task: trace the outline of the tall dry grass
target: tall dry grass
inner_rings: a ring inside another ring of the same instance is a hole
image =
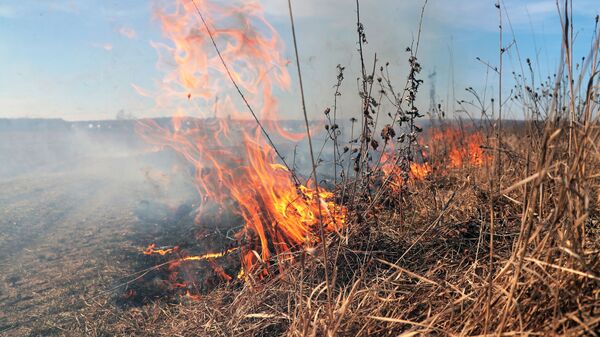
[[[306,336],[443,335],[475,336],[540,335],[596,335],[600,321],[598,215],[600,166],[598,108],[598,33],[585,63],[575,67],[572,63],[572,26],[568,23],[571,14],[568,2],[563,9],[563,64],[556,74],[556,81],[541,89],[529,87],[522,76],[516,98],[529,120],[502,129],[502,116],[491,116],[487,150],[495,154],[494,163],[485,169],[469,168],[431,177],[423,183],[417,183],[391,196],[385,178],[377,179],[380,162],[370,163],[369,157],[373,151],[386,151],[374,145],[380,103],[384,97],[395,103],[397,109],[390,126],[399,127],[405,121],[406,135],[396,163],[406,171],[419,149],[417,119],[421,117],[414,100],[420,85],[417,55],[418,45],[408,48],[410,69],[406,84],[399,93],[394,90],[386,67],[380,67],[375,55],[372,69],[366,65],[363,47],[366,37],[357,6],[358,43],[362,66],[360,95],[363,99],[358,136],[350,145],[352,155],[342,168],[342,176],[337,188],[351,212],[347,231],[329,237],[326,255],[313,250],[297,252],[299,264],[266,282],[248,282],[231,302],[217,304],[227,313],[205,319],[233,334]],[[342,153],[337,146],[337,134],[333,132],[334,153]],[[505,51],[501,39],[500,62]],[[456,127],[452,122],[441,120],[442,124]],[[502,102],[499,98],[497,112],[502,111]],[[331,131],[336,122],[329,117]]]

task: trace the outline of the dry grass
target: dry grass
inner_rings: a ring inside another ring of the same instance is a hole
[[[367,159],[377,126],[378,108],[384,96],[372,97],[373,87],[379,85],[390,102],[399,102],[396,116],[407,117],[410,144],[397,163],[404,169],[414,158],[414,144],[418,130],[413,121],[420,116],[412,99],[405,108],[400,98],[417,93],[420,82],[417,77],[420,70],[415,51],[410,54],[410,74],[404,90],[396,93],[381,67],[383,81],[374,81],[375,68],[369,76],[362,54],[363,30],[358,17],[359,44],[361,48],[363,115],[361,136],[356,151],[363,155],[346,161],[357,173],[352,177],[346,175],[337,186],[341,201],[349,208],[348,223],[343,232],[328,235],[325,254],[320,249],[300,250],[295,253],[296,263],[266,279],[251,275],[247,281],[227,284],[207,294],[198,302],[167,305],[157,303],[121,312],[122,316],[106,321],[96,312],[71,329],[87,335],[226,336],[415,336],[434,335],[469,336],[529,336],[546,335],[597,336],[600,325],[600,237],[600,161],[598,112],[597,41],[591,49],[592,61],[580,70],[583,75],[577,79],[568,58],[552,86],[554,95],[534,96],[534,92],[523,89],[522,99],[525,112],[533,120],[502,130],[491,124],[485,148],[496,158],[484,168],[469,167],[434,174],[395,193],[390,192]],[[564,43],[564,55],[570,55],[570,44]],[[341,153],[334,134],[334,153]],[[571,82],[585,94],[579,97]]]

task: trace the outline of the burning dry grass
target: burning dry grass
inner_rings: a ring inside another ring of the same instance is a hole
[[[329,236],[327,262],[318,250],[303,250],[293,253],[297,263],[288,265],[284,271],[263,280],[259,272],[247,275],[247,280],[231,282],[205,294],[195,301],[185,298],[178,304],[166,305],[159,302],[128,310],[111,322],[100,320],[86,322],[87,333],[129,335],[294,336],[464,335],[559,335],[580,336],[595,335],[599,325],[599,235],[598,180],[589,178],[599,175],[600,165],[598,153],[591,150],[599,137],[600,128],[596,124],[577,130],[581,137],[577,146],[588,146],[594,155],[579,156],[580,151],[568,152],[568,133],[550,130],[544,137],[542,151],[533,151],[519,141],[521,134],[506,134],[504,147],[514,155],[504,157],[502,179],[505,189],[497,196],[488,191],[489,176],[494,173],[491,165],[480,167],[471,166],[438,174],[434,173],[423,180],[413,182],[405,195],[392,194],[381,200],[367,216],[350,222],[343,232]],[[325,269],[330,272],[332,300],[328,300],[324,278]],[[493,233],[490,232],[490,221],[494,221]]]

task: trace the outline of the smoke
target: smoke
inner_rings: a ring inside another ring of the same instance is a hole
[[[59,119],[0,119],[0,158],[6,158],[0,168],[0,181],[12,181],[32,179],[64,180],[71,176],[75,179],[82,176],[107,185],[117,182],[134,186],[133,190],[114,191],[115,195],[127,193],[133,193],[136,199],[151,199],[172,205],[184,202],[194,194],[188,180],[191,173],[177,155],[166,149],[153,148],[138,138],[133,131],[136,120],[69,122]]]
[[[195,171],[181,155],[167,148],[154,147],[143,140],[135,133],[135,125],[140,121],[125,118],[119,113],[119,119],[110,121],[94,121],[68,122],[61,119],[0,119],[0,158],[5,158],[0,166],[0,181],[8,182],[35,178],[60,181],[83,176],[109,186],[116,182],[136,187],[132,190],[126,189],[117,191],[113,194],[129,194],[137,200],[149,200],[174,207],[186,203],[197,203],[199,197],[192,184]],[[311,167],[306,139],[293,144],[282,139],[276,140],[278,148],[301,176],[308,176]],[[303,123],[299,121],[284,122],[283,127],[294,132],[303,132]],[[323,161],[322,178],[327,172],[327,164],[331,157],[331,146],[327,146],[322,152]],[[320,131],[313,134],[317,146],[321,147],[326,138],[324,130],[320,125],[313,128]]]

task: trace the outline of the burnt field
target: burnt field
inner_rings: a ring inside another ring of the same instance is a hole
[[[173,175],[171,169],[177,162],[177,156],[153,152],[137,143],[131,129],[126,127],[119,131],[94,130],[86,124],[76,132],[61,122],[21,121],[20,125],[5,126],[0,132],[2,148],[0,156],[3,161],[0,179],[0,268],[1,272],[0,295],[0,335],[11,336],[69,335],[73,325],[84,324],[86,315],[99,310],[109,314],[103,319],[118,317],[120,308],[141,304],[134,301],[120,301],[125,291],[121,288],[93,299],[145,265],[150,266],[156,260],[144,258],[140,251],[149,243],[165,238],[166,226],[174,221],[177,207],[187,204],[186,196],[190,196],[184,185],[176,183],[177,177],[185,174]],[[182,231],[169,231],[169,235],[178,236]]]

